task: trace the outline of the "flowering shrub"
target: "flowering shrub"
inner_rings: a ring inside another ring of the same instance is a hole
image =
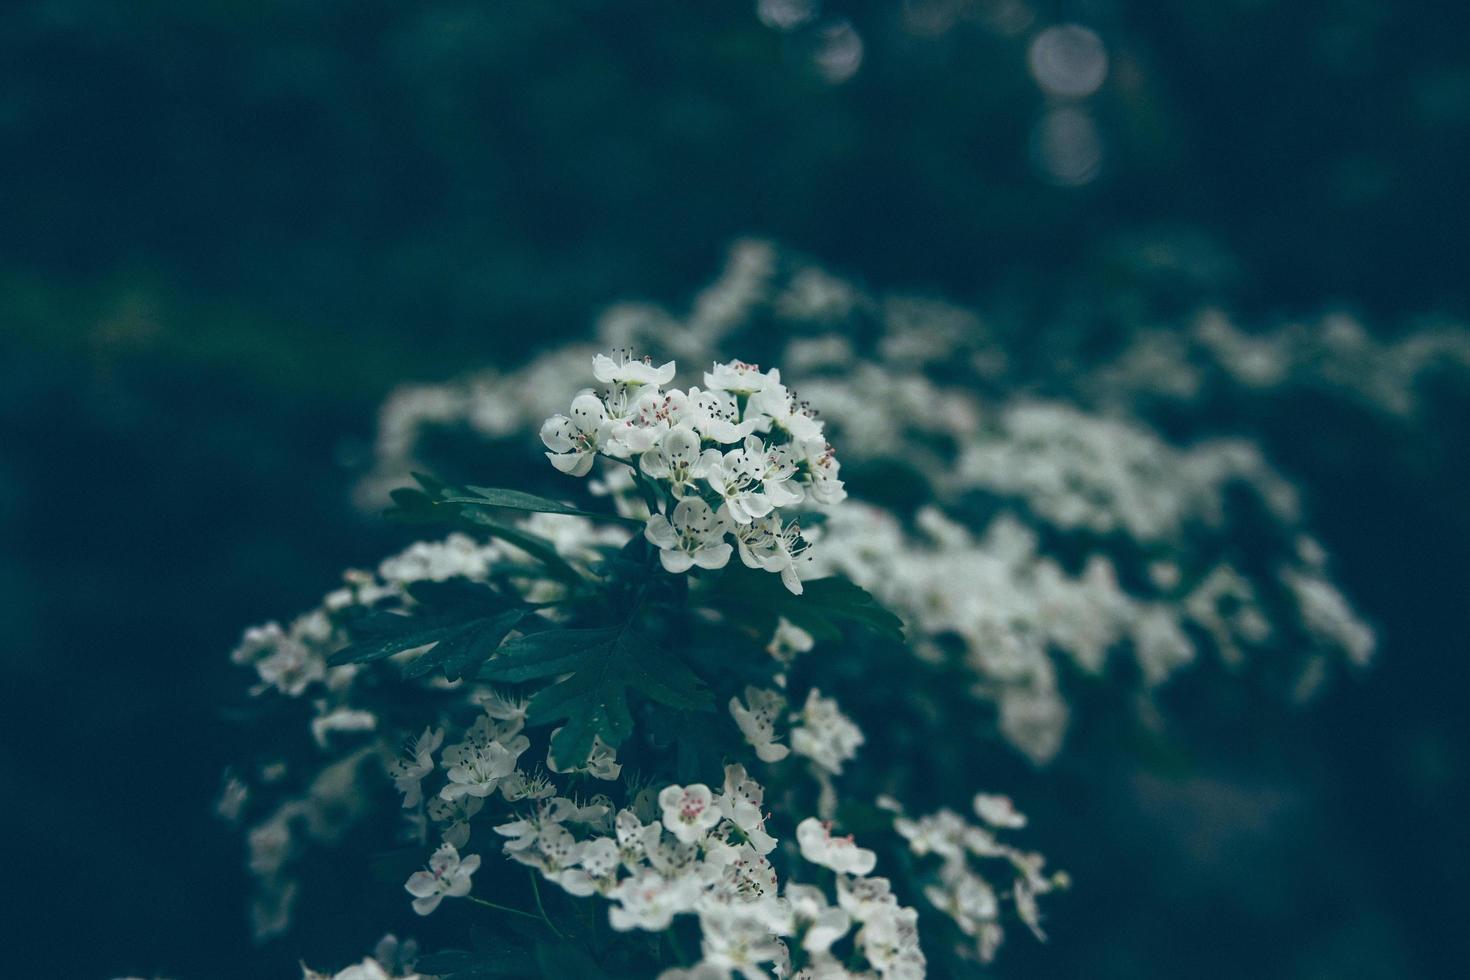
[[[1148,329],[1112,358],[1036,357],[1020,340],[1030,325],[1007,323],[928,298],[874,294],[762,242],[737,242],[724,272],[681,316],[643,304],[619,304],[602,316],[598,340],[607,346],[665,350],[703,362],[727,349],[757,349],[820,412],[825,434],[839,446],[852,499],[803,534],[820,540],[807,563],[812,574],[842,574],[906,619],[911,649],[927,662],[961,665],[964,676],[949,679],[995,712],[995,730],[1028,760],[1044,766],[1062,751],[1074,711],[1068,680],[1114,676],[1125,658],[1144,716],[1152,714],[1154,692],[1210,655],[1232,672],[1259,671],[1285,699],[1307,700],[1340,665],[1361,669],[1372,660],[1376,637],[1333,581],[1330,555],[1308,527],[1299,495],[1252,440],[1221,435],[1214,420],[1191,442],[1165,437],[1144,412],[1161,401],[1177,429],[1181,406],[1208,393],[1216,404],[1244,382],[1236,362],[1273,363],[1281,386],[1317,384],[1324,376],[1356,378],[1338,397],[1368,397],[1390,415],[1414,404],[1414,384],[1432,369],[1470,363],[1470,336],[1442,329],[1379,351],[1338,317],[1317,333],[1294,327],[1231,358],[1223,352],[1246,344],[1213,313],[1183,337]],[[531,446],[521,435],[572,400],[594,347],[553,350],[514,372],[487,371],[450,384],[403,388],[382,409],[375,471],[359,488],[363,505],[374,508],[415,468],[464,468],[464,459],[491,444],[500,454]]]
[[[1376,639],[1331,580],[1329,556],[1305,528],[1297,492],[1249,441],[1218,436],[1175,445],[1137,416],[1045,398],[1045,386],[1012,381],[1004,350],[963,350],[961,340],[984,333],[967,313],[932,303],[874,298],[827,274],[748,243],[684,321],[645,307],[613,310],[600,330],[611,353],[556,350],[516,372],[401,393],[386,407],[368,502],[396,475],[431,468],[446,476],[484,468],[473,453],[433,458],[432,431],[493,439],[504,469],[527,472],[537,426],[545,459],[521,489],[415,475],[417,487],[392,489],[390,517],[439,531],[362,573],[292,623],[249,629],[233,659],[255,670],[254,702],[281,735],[228,779],[220,813],[246,826],[257,936],[284,933],[303,888],[296,873],[312,852],[376,844],[372,867],[412,911],[446,925],[441,950],[417,958],[369,958],[338,976],[949,976],[994,958],[1013,924],[1042,938],[1042,902],[1068,880],[1007,838],[1027,833],[1027,820],[1006,797],[955,781],[992,736],[1038,767],[1062,753],[1077,689],[1099,679],[1134,688],[1130,702],[1153,725],[1152,695],[1208,652],[1227,672],[1258,671],[1289,697],[1306,698],[1338,664],[1366,665]],[[698,359],[747,340],[781,356],[782,371],[730,360],[675,388],[678,364],[633,357],[632,343]],[[317,758],[303,764],[285,738],[307,734]]]
[[[958,938],[944,955],[989,960],[1011,915],[1040,933],[1036,897],[1056,887],[1039,856],[1001,845],[977,827],[961,835],[977,856],[1009,861],[998,875],[947,864],[937,881],[901,854],[927,854],[880,773],[854,773],[866,736],[821,683],[820,657],[904,657],[902,622],[847,577],[822,573],[802,520],[818,525],[846,494],[822,421],[782,383],[779,372],[735,360],[704,373],[704,387],[669,388],[677,366],[634,359],[625,351],[592,360],[600,390],[583,389],[540,427],[547,458],[558,473],[585,478],[601,463],[595,501],[586,508],[512,489],[448,485],[421,475],[418,488],[395,491],[395,518],[456,526],[446,539],[416,544],[370,573],[349,572],[344,587],[289,626],[250,629],[233,657],[256,671],[255,696],[312,704],[308,729],[322,751],[343,753],[249,830],[250,866],[261,883],[254,918],[261,937],[285,930],[297,892],[289,866],[310,841],[330,843],[382,815],[380,786],[397,790],[405,847],[381,863],[427,862],[402,880],[414,913],[429,917],[448,901],[485,907],[473,948],[421,956],[412,975],[490,975],[716,977],[924,977],[928,962],[916,899],[950,916]],[[226,817],[240,819],[260,791],[233,777],[220,804]],[[981,795],[989,819],[1018,822],[1005,798]],[[274,762],[257,768],[257,783],[290,783],[293,775]],[[392,976],[372,958],[338,976]],[[565,896],[549,902],[543,883]]]

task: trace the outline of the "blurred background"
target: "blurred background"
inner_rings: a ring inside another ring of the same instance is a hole
[[[1028,351],[1087,357],[1086,338],[1169,323],[1209,304],[1264,327],[1345,310],[1385,343],[1470,315],[1470,70],[1463,9],[1373,1],[1032,0],[405,2],[401,0],[20,0],[0,8],[0,631],[5,672],[0,787],[11,896],[0,932],[12,976],[288,977],[304,933],[260,949],[250,943],[241,842],[212,816],[221,770],[247,737],[223,716],[246,682],[225,656],[245,625],[306,609],[351,565],[370,565],[405,537],[351,506],[351,488],[369,467],[377,407],[396,385],[515,363],[587,331],[600,308],[627,297],[686,304],[739,235],[763,235],[876,287],[930,292],[1025,325]],[[1009,943],[995,970],[1002,977],[1462,977],[1470,966],[1458,900],[1470,863],[1461,817],[1467,794],[1466,487],[1470,394],[1452,378],[1432,386],[1411,429],[1301,401],[1227,425],[1258,439],[1304,490],[1346,590],[1383,639],[1377,668],[1300,713],[1232,695],[1175,732],[1186,768],[1074,741],[1050,771],[981,774],[994,789],[1058,799],[1042,849],[1078,883],[1050,912],[1051,944]],[[346,908],[311,929],[343,963],[376,940]]]

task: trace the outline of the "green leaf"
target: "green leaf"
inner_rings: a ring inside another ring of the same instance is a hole
[[[612,513],[587,511],[546,498],[516,490],[470,486],[464,488],[469,494],[453,493],[442,498],[443,503],[579,516],[642,525],[642,521]]]
[[[389,493],[395,505],[385,510],[384,517],[395,522],[409,524],[434,524],[443,523],[448,515],[436,509],[436,503],[432,497],[419,490],[411,488],[398,488]]]
[[[403,675],[411,679],[440,668],[450,680],[472,673],[490,656],[509,632],[532,611],[518,599],[501,595],[486,585],[455,578],[444,582],[417,582],[407,588],[418,604],[402,612],[380,611],[368,613],[346,623],[355,642],[328,657],[329,665],[374,662],[417,647],[430,647],[403,667]]]
[[[461,516],[484,532],[518,548],[545,565],[550,572],[563,580],[574,583],[584,583],[587,579],[560,556],[550,542],[539,536],[499,522],[487,514],[472,507],[463,507],[461,511]]]
[[[456,632],[462,625],[462,619],[454,616],[413,615],[401,612],[373,612],[352,621],[347,628],[358,640],[327,657],[329,667],[352,663],[368,663],[378,661],[407,650],[437,642]]]
[[[552,741],[552,752],[561,766],[581,765],[591,752],[594,735],[612,748],[622,743],[633,730],[627,692],[630,688],[655,701],[684,710],[713,710],[713,698],[698,676],[678,659],[658,649],[630,624],[605,628],[553,630],[526,635],[507,644],[477,675],[483,680],[515,683],[566,674],[570,676],[537,692],[528,706],[528,720],[536,725],[566,720]]]
[[[894,643],[904,643],[903,622],[860,587],[840,576],[805,581],[803,595],[794,595],[785,588],[778,575],[733,565],[722,580],[714,597],[714,604],[749,619],[768,620],[772,625],[776,617],[782,616],[811,633],[818,641],[835,642],[841,639],[841,624],[847,623],[858,626]]]
[[[462,629],[442,639],[431,648],[404,666],[402,674],[406,678],[420,677],[440,668],[448,679],[455,680],[472,673],[490,658],[508,634],[531,612],[527,609],[513,609],[491,617],[472,620],[464,625]]]

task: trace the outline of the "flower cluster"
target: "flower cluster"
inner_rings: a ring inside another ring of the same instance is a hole
[[[778,762],[792,753],[808,758],[817,769],[832,775],[841,775],[843,763],[854,759],[865,738],[858,726],[842,713],[834,699],[823,697],[817,688],[811,689],[801,711],[791,714],[790,746],[780,744],[776,723],[788,705],[785,695],[774,689],[746,686],[743,702],[739,696],[730,698],[729,711],[746,742],[754,749],[758,758],[765,762]]]
[[[600,391],[584,390],[573,398],[568,414],[550,416],[540,428],[548,459],[561,473],[586,477],[598,455],[632,466],[640,479],[657,485],[658,509],[648,517],[644,537],[659,548],[662,566],[672,573],[725,567],[735,549],[746,566],[778,573],[790,592],[803,592],[798,569],[809,560],[809,543],[796,520],[786,520],[781,513],[805,504],[832,505],[846,498],[839,463],[815,413],[781,382],[779,369],[763,370],[739,360],[716,364],[704,376],[704,387],[664,388],[675,377],[676,365],[671,361],[657,367],[620,349],[613,357],[599,354],[593,360],[594,377],[605,386]]]
[[[984,826],[971,823],[949,808],[916,819],[905,816],[899,803],[884,797],[879,805],[895,813],[894,827],[917,858],[938,857],[941,863],[922,892],[929,903],[951,919],[968,941],[957,951],[985,963],[992,960],[1005,935],[1000,921],[1003,898],[1008,898],[1017,916],[1040,940],[1045,938],[1041,928],[1037,897],[1067,885],[1067,877],[1060,873],[1049,876],[1043,873],[1044,859],[1040,854],[1022,851],[997,839],[997,830],[1023,828],[1027,821],[1007,797],[977,793],[972,807]],[[980,861],[1006,869],[1010,887],[998,891],[988,879],[976,868]]]
[[[796,827],[800,856],[808,863],[836,873],[836,905],[819,887],[788,880],[783,886],[769,857],[779,844],[767,830],[763,788],[740,764],[730,764],[720,793],[703,784],[664,786],[657,794],[641,793],[633,806],[613,812],[604,801],[580,805],[561,797],[543,801],[528,815],[494,829],[508,839],[504,852],[575,896],[601,895],[611,902],[607,919],[614,930],[663,932],[681,915],[696,916],[701,932],[701,961],[692,968],[664,971],[660,980],[700,977],[729,979],[732,972],[750,980],[776,975],[809,978],[923,978],[926,963],[918,942],[916,910],[899,906],[887,879],[866,877],[875,868],[876,854],[857,845],[850,836],[833,836],[830,825],[808,817]],[[852,932],[854,955],[838,956],[833,947]],[[849,969],[859,955],[867,970]]]
[[[911,528],[892,511],[847,506],[833,511],[802,573],[845,572],[906,618],[918,653],[929,657],[947,642],[946,621],[960,611],[975,696],[1000,706],[1002,736],[1038,765],[1060,752],[1070,713],[1061,681],[1071,662],[1096,674],[1116,646],[1137,658],[1145,712],[1153,689],[1211,651],[1232,666],[1279,652],[1304,631],[1312,641],[1305,657],[1282,656],[1284,689],[1296,698],[1309,695],[1342,661],[1357,668],[1371,660],[1376,638],[1332,580],[1329,564],[1280,550],[1241,562],[1233,501],[1250,498],[1279,530],[1274,543],[1307,538],[1296,492],[1248,438],[1220,438],[1218,425],[1201,441],[1167,439],[1139,408],[1185,402],[1224,384],[1264,391],[1248,374],[1281,362],[1281,382],[1364,399],[1391,415],[1413,415],[1428,372],[1470,363],[1470,333],[1442,328],[1379,347],[1346,318],[1285,332],[1262,347],[1218,314],[1206,314],[1188,338],[1172,330],[1142,330],[1113,363],[1075,358],[1034,360],[1008,341],[1024,332],[934,298],[868,293],[763,242],[736,242],[726,270],[682,315],[639,304],[616,305],[600,321],[599,343],[664,349],[700,361],[725,349],[759,345],[782,364],[782,381],[821,406],[826,432],[843,446],[844,463],[899,473],[906,498],[963,525],[972,542],[937,561],[925,527]],[[407,392],[385,409],[377,473],[364,498],[426,465],[434,427],[455,423],[497,440],[544,418],[546,404],[565,405],[575,392],[568,378],[594,349],[574,346],[549,352],[512,376],[485,372],[454,383]],[[592,492],[612,493],[627,516],[650,517],[635,487],[636,468],[611,467]],[[1084,576],[1064,572],[1038,545],[1060,539],[1081,550]],[[982,588],[966,585],[977,568],[986,575]],[[880,540],[872,535],[875,522],[895,529]],[[1032,555],[1002,552],[1019,540]],[[685,511],[691,533],[703,522]],[[1043,402],[1037,391],[1066,396]],[[717,548],[703,560],[725,560]]]

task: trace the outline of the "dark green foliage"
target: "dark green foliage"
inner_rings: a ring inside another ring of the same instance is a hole
[[[642,521],[613,514],[583,510],[546,498],[516,490],[468,486],[462,491],[450,491],[441,499],[443,504],[460,504],[468,507],[493,508],[578,516],[641,525]]]
[[[396,504],[385,512],[385,516],[397,522],[417,525],[430,524],[448,525],[501,540],[523,551],[544,565],[551,574],[567,582],[583,582],[583,576],[560,556],[550,542],[535,534],[504,523],[494,516],[494,508],[592,516],[618,520],[623,518],[578,510],[548,499],[514,491],[483,488],[454,488],[424,474],[414,473],[413,477],[423,489],[399,488],[390,495]]]
[[[802,596],[792,595],[775,574],[732,566],[720,581],[712,604],[752,623],[774,624],[776,618],[782,616],[806,630],[819,642],[836,642],[842,638],[842,624],[854,625],[895,643],[904,642],[903,621],[880,604],[866,591],[844,578],[830,577],[805,582]]]
[[[702,680],[678,659],[659,649],[631,624],[593,629],[552,630],[523,636],[510,643],[478,672],[481,680],[517,683],[564,674],[572,675],[536,693],[529,706],[528,720],[539,725],[565,719],[565,725],[552,741],[552,752],[561,765],[579,765],[589,756],[595,735],[612,748],[622,743],[633,731],[627,693],[630,688],[657,702],[682,710],[711,710],[714,704]]]
[[[403,668],[404,677],[418,677],[440,668],[450,680],[466,676],[480,666],[531,610],[521,602],[485,586],[456,580],[441,583],[419,582],[408,587],[418,604],[408,611],[373,611],[347,624],[356,641],[331,656],[331,665],[373,662],[416,647],[433,645]]]

